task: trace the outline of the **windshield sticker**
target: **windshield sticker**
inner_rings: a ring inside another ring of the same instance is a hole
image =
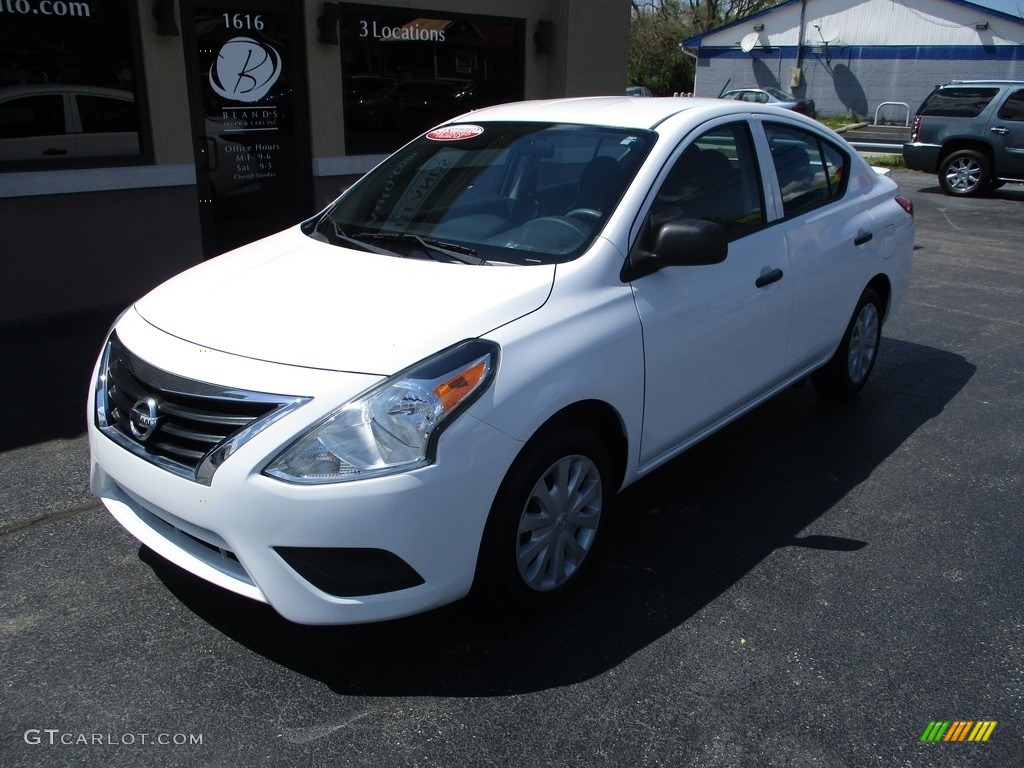
[[[426,134],[427,139],[435,141],[456,141],[468,139],[478,136],[484,132],[483,127],[476,125],[455,125],[434,129]]]

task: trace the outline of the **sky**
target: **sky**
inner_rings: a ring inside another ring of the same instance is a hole
[[[1018,6],[1024,5],[1017,0],[967,0],[981,6],[986,7],[1009,14],[1016,16],[1021,15],[1021,10]]]

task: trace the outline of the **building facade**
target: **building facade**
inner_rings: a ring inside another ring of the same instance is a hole
[[[384,0],[371,3],[275,0],[0,0],[0,232],[3,273],[0,323],[125,304],[169,276],[201,260],[294,223],[315,213],[388,153],[434,123],[480,106],[512,100],[624,92],[630,6],[620,0]]]
[[[715,97],[728,88],[775,87],[815,101],[819,115],[873,120],[881,106],[880,119],[903,121],[908,110],[911,116],[934,86],[955,79],[1024,79],[1024,20],[960,0],[789,0],[775,7],[682,42],[684,48],[697,58],[695,94]]]

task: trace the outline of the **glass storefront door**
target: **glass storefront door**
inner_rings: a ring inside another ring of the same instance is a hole
[[[216,4],[182,3],[185,43],[188,60],[204,249],[209,257],[283,229],[310,215],[310,152],[301,12],[294,2],[222,0]]]

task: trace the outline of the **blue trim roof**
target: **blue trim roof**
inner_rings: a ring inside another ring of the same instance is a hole
[[[772,7],[741,18],[722,26],[711,29],[706,32],[681,41],[681,46],[701,48],[701,42],[705,36],[743,24],[748,24],[752,20],[772,14],[781,8],[802,2],[804,0],[787,0]],[[963,0],[945,0],[945,2],[988,14],[1013,23],[1024,25],[1024,19],[1010,14]],[[807,0],[809,7],[815,0]]]
[[[867,46],[843,45],[844,57],[848,53],[856,60],[918,61],[935,60],[951,61],[1024,61],[1024,46],[987,46],[976,45],[932,46]],[[750,59],[752,55],[756,58],[770,58],[777,61],[780,57],[796,59],[798,46],[772,46],[770,54],[754,54],[744,52],[734,46],[708,46],[701,49],[700,58],[704,60],[719,59]]]

